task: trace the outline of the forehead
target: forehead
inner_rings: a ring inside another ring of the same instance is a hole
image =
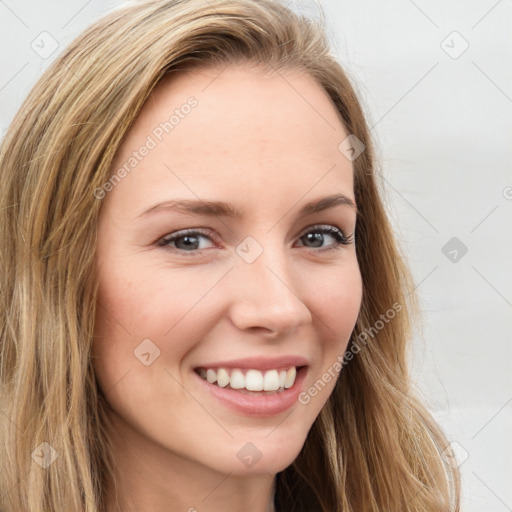
[[[127,198],[132,209],[139,210],[154,198],[175,196],[195,198],[220,192],[224,196],[244,194],[249,201],[251,196],[290,194],[299,198],[314,188],[314,194],[338,192],[352,195],[352,165],[338,149],[340,142],[348,136],[339,114],[325,91],[313,77],[301,70],[281,70],[262,73],[262,69],[243,63],[219,67],[197,68],[169,75],[156,86],[128,133],[115,158],[113,172],[122,167],[130,171],[114,191],[115,195]]]

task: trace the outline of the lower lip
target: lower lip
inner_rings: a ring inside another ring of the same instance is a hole
[[[280,392],[276,392],[271,394],[266,394],[262,392],[245,393],[229,388],[223,388],[215,384],[211,384],[202,378],[195,372],[193,372],[209,392],[217,399],[229,408],[241,414],[260,417],[270,417],[281,413],[287,410],[297,402],[309,367],[302,367],[297,373],[293,386]]]

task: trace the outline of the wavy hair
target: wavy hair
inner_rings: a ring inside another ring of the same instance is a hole
[[[408,371],[407,358],[418,308],[411,277],[385,211],[374,150],[363,109],[347,76],[330,51],[325,29],[325,15],[313,21],[272,0],[149,0],[123,6],[100,19],[78,36],[58,57],[37,82],[12,121],[0,148],[0,291],[0,508],[3,512],[104,511],[106,476],[114,464],[105,427],[107,402],[95,379],[91,357],[98,280],[95,258],[97,221],[101,203],[93,193],[111,176],[113,157],[154,87],[168,72],[204,65],[223,65],[242,60],[263,64],[276,70],[301,69],[314,77],[330,96],[347,130],[365,144],[365,150],[354,162],[354,192],[359,211],[356,226],[357,256],[364,286],[361,310],[347,350],[354,356],[344,365],[331,396],[316,419],[295,462],[276,475],[276,508],[282,512],[399,512],[443,512],[459,510],[460,476],[441,456],[448,442],[416,392]],[[34,460],[40,454],[51,456],[53,448],[59,460],[43,470]],[[396,316],[383,325],[382,315],[395,305]]]

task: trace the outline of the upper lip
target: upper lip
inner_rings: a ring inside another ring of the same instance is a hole
[[[294,367],[308,366],[309,364],[308,360],[301,356],[289,355],[278,357],[257,357],[219,361],[202,364],[195,368],[233,368],[265,370],[296,366]]]

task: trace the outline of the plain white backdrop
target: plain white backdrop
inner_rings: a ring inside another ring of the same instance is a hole
[[[414,274],[424,316],[423,333],[416,333],[411,361],[413,372],[425,400],[453,443],[463,475],[463,512],[512,512],[512,127],[512,0],[453,1],[431,0],[322,0],[335,54],[350,76],[362,100],[378,151],[388,211]],[[121,1],[80,0],[56,1],[0,0],[0,135],[4,134],[17,109],[44,69],[79,32]],[[290,3],[290,7],[315,16],[315,2]]]

